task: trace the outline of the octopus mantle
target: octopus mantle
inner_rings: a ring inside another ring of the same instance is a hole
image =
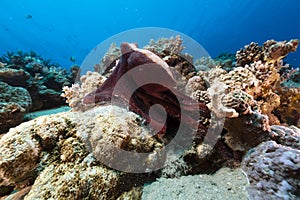
[[[117,65],[110,76],[107,79],[97,90],[89,94],[84,98],[83,103],[87,104],[98,103],[111,102],[113,98],[118,100],[119,103],[128,106],[130,110],[138,114],[143,118],[160,134],[165,134],[168,128],[176,128],[180,122],[192,127],[196,127],[203,134],[207,132],[206,127],[199,123],[198,124],[199,114],[206,118],[210,118],[210,114],[209,110],[204,104],[196,102],[182,92],[175,89],[174,88],[176,84],[175,76],[168,64],[155,54],[147,50],[137,48],[136,44],[122,43],[121,48],[122,55]],[[147,77],[154,74],[160,80],[159,83],[150,83],[139,86],[139,84]],[[124,75],[131,70],[145,65],[152,66],[150,72],[146,70],[136,70],[123,78]],[[197,118],[188,114],[196,110],[199,110]],[[155,109],[151,112],[149,111],[151,107],[158,104],[160,106]],[[161,105],[164,109],[168,119],[162,113]],[[117,93],[114,90],[117,85],[119,89]],[[137,88],[133,93],[132,88]],[[118,85],[118,81],[122,81],[122,83]],[[131,93],[129,98],[127,94]]]

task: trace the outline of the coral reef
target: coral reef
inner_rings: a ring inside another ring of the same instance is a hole
[[[202,67],[195,68],[204,70],[198,72],[196,77],[190,78],[186,86],[187,93],[194,99],[207,105],[214,115],[221,117],[226,116],[223,132],[215,149],[224,149],[224,157],[229,156],[229,160],[233,157],[235,161],[240,162],[245,152],[264,141],[271,139],[270,135],[271,131],[269,125],[285,123],[296,125],[299,123],[299,107],[298,88],[289,88],[281,86],[282,76],[280,69],[288,68],[281,59],[285,57],[290,52],[295,51],[298,45],[298,40],[290,40],[289,42],[283,41],[284,42],[267,41],[262,48],[255,43],[246,46],[245,50],[241,50],[236,54],[237,63],[237,67],[225,70],[217,64],[217,60],[203,58],[195,62],[200,66],[202,62]],[[202,150],[202,144],[199,144],[185,156],[190,161],[194,162],[203,167],[203,160],[197,150],[200,146]],[[207,158],[213,154],[216,158],[215,150],[205,154]]]
[[[245,115],[234,119],[226,120],[224,126],[228,133],[225,134],[225,142],[232,150],[237,151],[245,152],[270,138],[269,135],[270,130],[267,117],[257,112],[253,112],[252,114]],[[251,126],[248,125],[251,124]]]
[[[210,57],[202,57],[198,59],[195,60],[194,64],[197,71],[208,71],[218,66],[219,67],[227,71],[231,71],[234,67],[236,62],[236,59],[234,54],[226,53],[222,53],[217,57],[213,59]]]
[[[246,65],[246,64],[250,64],[257,61],[265,59],[264,58],[263,51],[263,47],[259,46],[258,43],[252,42],[248,45],[246,45],[245,44],[244,49],[240,49],[236,54],[236,61],[237,59],[236,65],[238,66],[242,66],[242,67]]]
[[[273,141],[269,141],[262,144],[250,151],[249,155],[243,160],[242,165],[243,170],[245,171],[250,182],[250,187],[246,188],[249,194],[253,199],[295,199],[299,198],[300,190],[299,182],[300,180],[299,170],[300,170],[300,149],[294,149],[290,147],[278,144]]]
[[[21,87],[13,87],[5,83],[0,81],[0,134],[6,132],[10,128],[15,126],[22,122],[25,114],[31,107],[32,101],[30,95],[27,90]]]
[[[236,65],[244,67],[246,64],[250,64],[255,62],[260,61],[271,63],[275,63],[275,62],[279,61],[288,55],[288,53],[296,51],[297,48],[299,43],[299,40],[295,39],[293,39],[289,41],[282,41],[278,42],[274,40],[269,40],[264,43],[263,46],[259,46],[258,44],[253,42],[248,45],[245,45],[244,49],[239,50],[236,54],[236,58],[237,62]]]
[[[253,97],[247,93],[242,91],[243,90],[232,90],[234,91],[230,92],[222,97],[221,104],[225,106],[226,107],[234,109],[238,114],[238,116],[244,115],[250,113],[257,108],[257,104],[256,101],[254,101]]]
[[[92,152],[97,160],[110,166],[122,169],[122,171],[136,171],[147,168],[149,171],[151,168],[153,160],[159,160],[160,155],[157,152],[163,148],[163,144],[156,139],[149,130],[141,125],[142,121],[137,115],[129,112],[125,109],[121,109],[115,106],[108,106],[106,107],[100,107],[95,110],[86,111],[86,115],[94,115],[95,112],[99,114],[94,119],[91,126],[91,120],[88,118],[81,119],[80,123],[83,127],[82,132],[86,132],[86,127],[93,127],[88,135],[87,143],[90,151]],[[121,149],[131,152],[148,153],[149,156],[137,158],[141,163],[138,165],[132,165],[131,160],[124,159],[122,152],[118,152]],[[78,128],[79,132],[82,129]],[[114,123],[111,123],[113,119]]]
[[[278,42],[274,40],[269,40],[265,42],[263,46],[264,48],[264,60],[268,62],[275,62],[280,60],[288,55],[288,53],[296,51],[297,48],[299,43],[299,40],[295,39],[293,39],[289,41],[284,41]]]
[[[183,41],[179,35],[178,35],[174,38],[175,37],[165,38],[161,38],[156,41],[152,40],[150,40],[149,44],[144,47],[143,48],[143,49],[148,50],[152,52],[158,56],[167,63],[170,67],[174,67],[183,77],[181,77],[185,82],[190,78],[195,75],[196,71],[196,70],[193,64],[193,56],[186,53],[182,53],[185,47],[182,45]]]
[[[236,65],[236,56],[235,54],[227,53],[223,53],[218,56],[214,58],[215,63],[216,61],[217,66],[221,66],[222,68],[223,69],[227,71],[231,71]]]
[[[276,141],[276,143],[286,146],[296,149],[300,149],[300,129],[294,126],[287,127],[283,126],[280,126],[275,125],[271,126],[271,131],[270,136],[272,139],[272,140]]]
[[[183,41],[178,34],[174,39],[174,37],[168,38],[161,38],[156,41],[155,42],[152,38],[150,41],[148,45],[143,48],[150,51],[161,57],[164,57],[164,55],[171,55],[175,54],[176,55],[181,53],[181,52],[184,48],[182,45]]]
[[[153,41],[143,49],[139,49],[135,44],[123,43],[120,48],[113,44],[100,63],[94,67],[97,72],[89,72],[80,78],[80,82],[70,86],[70,80],[74,80],[79,69],[73,66],[71,76],[33,54],[24,56],[23,53],[9,54],[0,60],[0,80],[6,80],[0,89],[14,91],[1,98],[0,104],[9,105],[11,117],[23,118],[23,112],[30,110],[33,87],[39,93],[48,91],[57,92],[60,86],[65,86],[62,96],[73,109],[69,112],[40,117],[21,124],[0,137],[0,194],[1,198],[48,199],[133,199],[162,198],[164,194],[157,191],[176,188],[176,194],[171,190],[167,195],[177,198],[185,198],[184,193],[196,198],[210,190],[219,190],[206,198],[220,198],[218,194],[247,199],[243,186],[248,186],[247,191],[252,199],[288,199],[299,198],[300,130],[296,126],[300,124],[299,113],[299,92],[297,70],[292,69],[281,60],[288,54],[296,50],[299,42],[295,40],[278,42],[271,40],[265,42],[263,46],[253,43],[238,51],[235,60],[231,54],[223,54],[214,59],[205,58],[195,61],[196,69],[193,65],[193,57],[183,53],[182,39],[178,37]],[[178,139],[168,152],[163,152],[177,135],[178,126],[182,121],[185,125],[183,142],[187,138],[192,138],[188,146],[177,153]],[[192,110],[197,110],[197,117],[187,114]],[[224,167],[238,168],[239,173],[228,170]],[[288,85],[287,80],[292,76],[294,84]],[[147,65],[151,66],[150,74],[147,68],[138,68]],[[246,177],[239,171],[240,167],[245,171]],[[162,105],[156,110],[152,108],[157,104]],[[146,80],[151,80],[149,84],[141,84]],[[151,192],[151,187],[155,187],[155,193]],[[183,76],[178,78],[176,71]],[[194,175],[202,173],[213,175]],[[18,79],[24,85],[18,85]],[[137,158],[140,162],[131,162]],[[192,184],[183,188],[184,184]]]
[[[296,88],[289,88],[285,87],[279,91],[280,101],[280,105],[276,108],[274,112],[281,122],[291,125],[295,125],[299,127],[300,129],[300,124],[296,124],[299,122],[300,118],[300,108],[299,104],[300,100],[300,87]]]
[[[58,64],[54,64],[49,60],[45,60],[34,52],[26,53],[20,52],[9,52],[0,58],[1,65],[0,70],[1,93],[0,97],[0,101],[3,106],[1,106],[1,112],[0,133],[6,132],[8,128],[13,127],[22,122],[24,114],[34,111],[59,107],[66,104],[61,96],[62,87],[66,85],[70,85],[75,79],[79,70],[79,66],[72,66],[70,74],[61,68],[60,69]],[[30,104],[30,106],[24,106],[19,104]],[[3,82],[9,85],[9,87],[3,84]],[[16,95],[20,96],[16,97]]]
[[[30,76],[29,72],[27,72],[22,69],[16,69],[8,68],[4,67],[6,68],[0,68],[0,79],[2,82],[6,82],[8,84],[12,86],[26,87],[28,83],[26,82],[30,80]]]
[[[7,196],[10,192],[9,188],[13,187],[15,191],[22,191],[22,188],[27,188],[25,199],[46,199],[50,198],[57,199],[65,198],[78,199],[116,199],[124,192],[126,192],[150,179],[147,174],[136,174],[121,172],[108,168],[94,158],[103,155],[100,148],[104,143],[107,148],[108,143],[115,144],[119,147],[129,151],[140,152],[151,151],[156,148],[162,148],[161,144],[152,138],[147,129],[141,126],[141,119],[135,114],[114,106],[102,106],[96,109],[83,112],[68,112],[47,116],[43,116],[22,124],[12,129],[0,139],[0,186],[4,192],[7,187]],[[113,152],[104,151],[106,156],[113,156]],[[124,121],[119,120],[120,113],[123,113]],[[91,154],[87,149],[91,148]],[[128,193],[122,196],[130,196]],[[100,130],[102,134],[98,134]],[[148,159],[156,159],[152,157]]]
[[[295,125],[299,118],[297,95],[297,89],[283,88],[280,85],[281,78],[280,69],[285,68],[289,66],[284,65],[281,59],[285,57],[288,53],[296,50],[298,45],[298,40],[294,40],[279,42],[275,42],[274,40],[266,41],[263,47],[259,46],[255,43],[245,46],[245,50],[240,50],[236,55],[238,67],[233,68],[231,71],[227,72],[219,66],[212,68],[206,72],[198,72],[198,75],[208,82],[209,85],[212,85],[216,78],[220,78],[221,82],[225,83],[226,87],[225,93],[230,93],[238,89],[252,96],[257,103],[256,109],[269,117],[269,123],[278,125],[284,122]],[[189,92],[194,99],[207,99],[205,92],[199,92],[199,89],[195,88],[190,88]],[[196,79],[190,79],[189,85],[193,85],[193,82],[197,83]],[[292,104],[292,106],[288,108],[283,107],[288,104]]]
[[[94,68],[95,72],[97,72],[107,77],[111,74],[113,67],[115,67],[117,63],[117,61],[120,57],[121,56],[121,52],[120,48],[117,47],[115,43],[112,43],[108,50],[102,59],[100,63],[95,65]]]
[[[78,83],[73,84],[71,87],[67,86],[63,86],[63,93],[60,95],[65,98],[66,98],[66,101],[70,107],[74,110],[81,110],[86,109],[89,107],[88,106],[82,103],[83,98],[89,93],[93,91],[99,87],[106,79],[105,77],[96,72],[92,72],[88,71],[86,74],[80,77],[80,84]]]
[[[295,199],[299,198],[300,192],[300,187],[299,183],[300,179],[299,173],[300,167],[300,129],[294,126],[287,127],[275,125],[270,127],[271,131],[269,134],[271,139],[275,141],[268,141],[261,144],[255,148],[250,150],[242,162],[242,168],[248,176],[251,185],[247,188],[250,196],[254,199]]]
[[[215,60],[210,57],[202,57],[200,58],[195,60],[194,64],[197,71],[209,71],[211,69],[216,68],[214,67],[218,66]]]
[[[25,53],[21,51],[16,52],[9,52],[5,55],[0,58],[0,62],[7,64],[0,68],[0,81],[6,82],[12,86],[21,87],[25,88],[29,92],[32,99],[32,106],[30,110],[31,111],[41,110],[46,109],[57,107],[64,105],[64,99],[60,96],[63,86],[70,85],[74,82],[80,67],[73,66],[71,69],[71,73],[67,73],[67,71],[63,69],[56,63],[51,63],[51,60],[46,60],[32,51],[28,53]]]

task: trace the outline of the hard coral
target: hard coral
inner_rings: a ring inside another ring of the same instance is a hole
[[[295,39],[291,39],[293,40],[287,41],[276,42],[275,40],[269,40],[265,42],[263,46],[264,50],[264,60],[268,62],[275,62],[280,60],[288,55],[288,53],[296,51],[297,48],[299,43],[299,40]]]
[[[297,48],[299,43],[299,40],[295,39],[293,39],[289,41],[282,41],[278,42],[274,40],[269,40],[265,42],[263,46],[259,46],[258,44],[253,42],[250,44],[245,46],[245,49],[240,49],[242,50],[237,51],[236,56],[237,61],[236,65],[244,67],[246,64],[250,64],[256,62],[260,60],[261,61],[270,63],[274,63],[281,60],[282,59],[287,56],[287,54],[291,52],[296,51]]]
[[[211,69],[216,67],[217,66],[218,66],[216,61],[210,57],[202,57],[200,58],[196,60],[195,60],[194,64],[197,71],[209,71]]]
[[[3,68],[0,68],[0,81],[7,83],[12,86],[24,87],[27,86],[28,83],[26,82],[30,80],[30,74],[22,69]]]
[[[251,42],[249,45],[245,45],[244,49],[237,51],[236,56],[236,61],[237,59],[236,65],[239,66],[244,67],[246,64],[250,64],[256,61],[263,60],[264,56],[263,53],[263,49],[262,47],[258,45],[258,43]]]
[[[230,92],[224,96],[223,96],[222,100],[222,104],[226,107],[235,109],[236,112],[239,113],[239,117],[241,115],[244,115],[250,113],[255,109],[257,109],[257,104],[256,102],[251,95],[247,94],[247,93],[240,90],[235,90],[231,92]]]
[[[247,175],[250,182],[250,187],[247,188],[249,195],[254,199],[281,199],[286,200],[291,199],[295,199],[299,198],[300,188],[299,184],[300,178],[299,169],[300,171],[300,150],[278,144],[273,141],[268,141],[251,150],[242,163],[242,168]]]
[[[239,67],[236,68],[228,73],[221,74],[221,79],[228,87],[228,91],[232,91],[236,89],[242,90],[251,95],[254,95],[256,92],[258,88],[258,81],[254,74],[250,71],[245,68]]]
[[[92,72],[88,71],[87,73],[80,78],[81,84],[77,83],[74,84],[70,87],[67,86],[63,87],[64,94],[62,92],[61,96],[66,98],[66,101],[73,110],[80,110],[85,108],[84,104],[82,103],[82,99],[89,93],[96,89],[98,87],[104,82],[106,78],[98,73],[96,72]]]
[[[99,113],[95,118],[93,127],[89,134],[89,137],[87,142],[89,149],[94,155],[97,160],[111,167],[117,168],[121,171],[138,172],[141,170],[150,170],[157,161],[158,160],[163,159],[162,164],[164,160],[164,156],[157,153],[162,150],[163,144],[156,139],[149,130],[142,126],[142,120],[135,114],[115,106],[103,106],[92,110],[86,111],[86,115],[91,115],[96,112]],[[134,153],[148,153],[148,156],[143,157],[143,154],[135,154],[135,158],[139,158],[140,163],[137,165],[130,159],[123,156],[122,155],[123,150]],[[79,122],[85,127],[90,126],[90,118],[88,122]]]
[[[244,115],[237,118],[232,119],[228,119],[225,121],[224,128],[229,132],[225,134],[225,142],[232,150],[236,151],[245,152],[254,147],[260,144],[260,143],[269,139],[269,135],[270,129],[267,117],[257,112],[253,112],[250,114]]]
[[[297,123],[300,119],[300,89],[298,88],[287,88],[285,87],[280,90],[279,91],[280,101],[280,105],[276,108],[274,112],[283,123],[286,123],[290,125],[297,125]],[[299,124],[298,125],[300,128]]]
[[[183,42],[179,35],[178,35],[174,38],[175,37],[165,38],[161,38],[157,41],[151,40],[150,41],[148,45],[143,48],[150,51],[161,57],[164,55],[171,55],[175,54],[176,55],[181,53],[181,51],[185,48],[182,46],[182,42]]]
[[[190,78],[195,75],[196,71],[194,66],[193,63],[193,57],[190,55],[186,53],[185,54],[181,53],[184,48],[185,48],[182,44],[183,42],[179,35],[174,38],[173,37],[167,38],[161,38],[156,41],[152,40],[150,40],[149,44],[142,48],[150,51],[157,55],[163,60],[171,67],[173,67],[182,75],[184,80],[182,81],[186,81]]]
[[[74,82],[76,76],[79,69],[72,66],[70,75],[66,70],[61,68],[57,63],[51,63],[51,60],[44,59],[39,55],[32,51],[28,53],[20,51],[16,52],[8,52],[5,56],[0,57],[0,61],[7,63],[5,66],[0,68],[0,80],[9,84],[13,86],[22,87],[26,89],[29,92],[32,99],[32,105],[30,111],[34,111],[41,110],[58,107],[65,104],[64,99],[60,96],[63,86],[70,85]]]
[[[300,149],[300,129],[294,126],[287,127],[283,126],[273,125],[271,128],[270,136],[272,140],[277,141],[275,142],[282,145],[291,147],[295,149]]]
[[[110,75],[113,68],[116,64],[118,59],[121,55],[121,51],[119,47],[117,47],[115,43],[112,43],[108,50],[105,54],[100,63],[95,65],[94,68],[95,72],[97,72],[101,74],[106,76],[107,77]]]
[[[10,128],[17,125],[22,122],[24,116],[29,110],[30,109],[32,104],[32,100],[30,95],[26,89],[19,87],[13,87],[5,83],[0,81],[0,133],[2,133],[6,132]]]

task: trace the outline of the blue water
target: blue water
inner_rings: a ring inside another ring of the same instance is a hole
[[[252,40],[261,44],[268,39],[287,40],[294,38],[300,39],[300,28],[299,24],[300,0],[200,0],[170,1],[154,0],[148,1],[136,0],[128,1],[120,0],[116,1],[110,0],[105,1],[97,0],[45,0],[41,1],[35,0],[1,0],[0,13],[0,56],[8,51],[21,50],[26,51],[33,50],[46,58],[50,58],[67,68],[73,64],[69,58],[74,55],[76,64],[80,64],[92,49],[105,39],[125,30],[141,27],[162,27],[176,30],[190,36],[201,44],[213,58],[223,52],[229,52],[234,53]],[[289,55],[286,61],[295,66],[299,66],[300,60],[300,49],[298,52]]]

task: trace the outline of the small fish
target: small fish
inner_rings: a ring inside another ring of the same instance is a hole
[[[27,14],[25,18],[28,19],[32,19],[32,15],[28,14],[28,16]]]
[[[71,62],[75,62],[76,61],[74,56],[72,56],[69,58]]]

